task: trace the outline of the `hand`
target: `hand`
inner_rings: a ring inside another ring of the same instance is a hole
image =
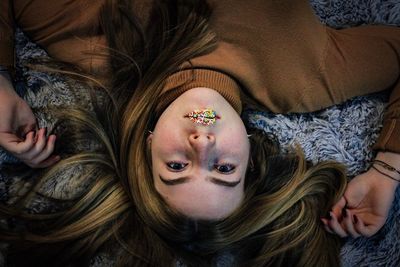
[[[33,168],[44,168],[52,165],[59,160],[59,156],[50,156],[53,152],[56,138],[54,134],[47,138],[46,137],[45,129],[35,130],[36,126],[36,120],[30,108],[25,101],[16,94],[10,81],[6,76],[0,75],[0,146],[2,147],[29,166]]]
[[[385,223],[394,198],[395,192],[398,182],[394,181],[371,168],[370,170],[356,177],[349,183],[344,195],[339,202],[334,205],[331,214],[330,212],[331,219],[322,219],[327,231],[337,234],[342,237],[352,236],[354,238],[361,236],[365,236],[369,237],[378,232]],[[400,161],[392,160],[400,155],[391,153],[379,153],[376,159],[381,159],[385,156],[392,156],[390,161],[387,157],[383,160],[386,162],[396,162],[400,163]]]

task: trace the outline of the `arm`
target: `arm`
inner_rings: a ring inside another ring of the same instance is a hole
[[[14,90],[9,75],[3,69],[0,73],[0,148],[2,147],[29,166],[35,168],[42,168],[50,166],[57,162],[60,158],[57,156],[50,156],[53,152],[56,138],[54,134],[46,137],[45,129],[36,130],[36,120],[31,110],[25,101],[18,96]]]
[[[105,0],[81,0],[77,1],[65,0],[52,1],[50,5],[48,1],[38,0],[33,0],[29,1],[23,0],[18,1],[6,0],[7,1],[13,2],[13,12],[15,23],[31,40],[45,50],[51,58],[77,66],[89,73],[94,72],[95,74],[102,71],[106,62],[106,56],[102,56],[97,54],[104,54],[106,45],[101,29],[99,17]]]
[[[8,70],[14,70],[14,29],[15,23],[13,13],[13,1],[9,0],[2,0],[0,3],[0,115],[0,146],[21,160],[30,167],[39,168],[47,167],[58,161],[59,157],[51,155],[54,149],[55,137],[53,134],[46,138],[45,129],[36,130],[36,120],[30,108],[25,101],[18,96],[14,89]]]
[[[332,92],[335,97],[346,99],[353,96],[387,89],[391,90],[390,100],[386,111],[382,130],[374,149],[378,152],[376,158],[385,162],[400,170],[400,51],[400,28],[385,26],[364,26],[342,30],[329,30],[331,43],[326,60],[326,68],[330,72],[326,72],[324,77],[331,88],[336,88]],[[374,166],[381,172],[371,168],[366,172],[354,178],[349,184],[342,199],[332,208],[331,219],[322,219],[328,230],[344,237],[349,235],[356,237],[361,235],[370,236],[376,233],[384,224],[391,206],[398,183],[381,173],[387,174],[400,181],[400,175],[395,172],[390,172],[378,166]]]
[[[333,208],[331,214],[331,220],[323,219],[326,229],[339,235],[345,237],[349,235],[353,237],[366,236],[371,236],[378,232],[385,223],[394,198],[394,195],[399,182],[396,181],[382,174],[382,172],[389,175],[395,179],[400,181],[400,174],[388,171],[376,165],[374,165],[378,170],[371,168],[366,172],[356,177],[349,183],[345,193],[341,199]],[[378,152],[376,159],[381,160],[400,170],[400,154],[388,152]]]

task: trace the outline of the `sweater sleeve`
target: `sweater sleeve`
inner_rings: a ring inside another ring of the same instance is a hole
[[[79,0],[74,1],[70,0],[58,0],[49,2],[45,0],[0,0],[1,4],[1,17],[7,17],[9,22],[13,13],[15,22],[31,40],[46,50],[50,57],[65,62],[73,64],[93,74],[98,74],[103,77],[107,72],[108,53],[107,44],[100,23],[100,16],[106,0]],[[146,1],[134,1],[133,7],[141,19],[146,18],[152,7],[152,1],[148,0]],[[13,5],[7,16],[5,11],[11,3]],[[10,29],[6,34],[12,34]],[[12,44],[7,44],[7,47],[12,47]],[[1,46],[3,52],[3,42]],[[117,3],[119,1],[111,1]]]
[[[14,21],[12,13],[12,0],[2,0],[0,3],[0,65],[4,66],[8,68],[13,69],[14,65]]]
[[[86,0],[75,1],[67,0],[59,0],[51,2],[40,0],[8,0],[13,3],[12,12],[15,22],[31,40],[46,50],[50,57],[65,62],[74,64],[90,72],[94,64],[102,65],[105,60],[93,54],[101,51],[105,44],[104,39],[99,28],[99,18],[101,9],[105,0],[94,1]]]
[[[321,89],[316,96],[333,99],[333,103],[340,103],[354,96],[367,94],[385,90],[390,90],[390,97],[384,118],[383,127],[379,137],[374,147],[375,150],[400,153],[400,28],[389,26],[383,26],[369,25],[341,30],[327,29],[329,38],[325,53],[326,53],[325,60],[321,70],[322,75],[319,84]]]

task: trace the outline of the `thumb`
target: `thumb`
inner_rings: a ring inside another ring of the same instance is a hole
[[[345,197],[342,196],[338,202],[334,204],[333,208],[332,206],[332,212],[337,216],[335,217],[340,218],[342,215],[342,211],[345,207],[347,202],[345,198]]]
[[[358,232],[364,236],[369,237],[373,236],[374,234],[378,232],[380,228],[384,225],[385,221],[386,220],[384,220],[380,222],[379,221],[375,224],[365,225],[365,224],[359,216],[355,215],[354,214],[355,226],[355,227],[357,231]]]
[[[11,133],[0,133],[0,146],[4,148],[6,150],[14,154],[19,155],[24,153],[30,149],[34,144],[34,132],[32,131],[26,135],[25,140],[24,140],[20,138],[16,135]]]

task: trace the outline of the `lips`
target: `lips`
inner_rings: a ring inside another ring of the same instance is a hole
[[[188,118],[194,123],[200,124],[206,126],[213,125],[217,120],[221,118],[222,117],[218,116],[214,110],[210,108],[204,108],[206,109],[199,110],[195,110],[190,112],[183,117]]]

